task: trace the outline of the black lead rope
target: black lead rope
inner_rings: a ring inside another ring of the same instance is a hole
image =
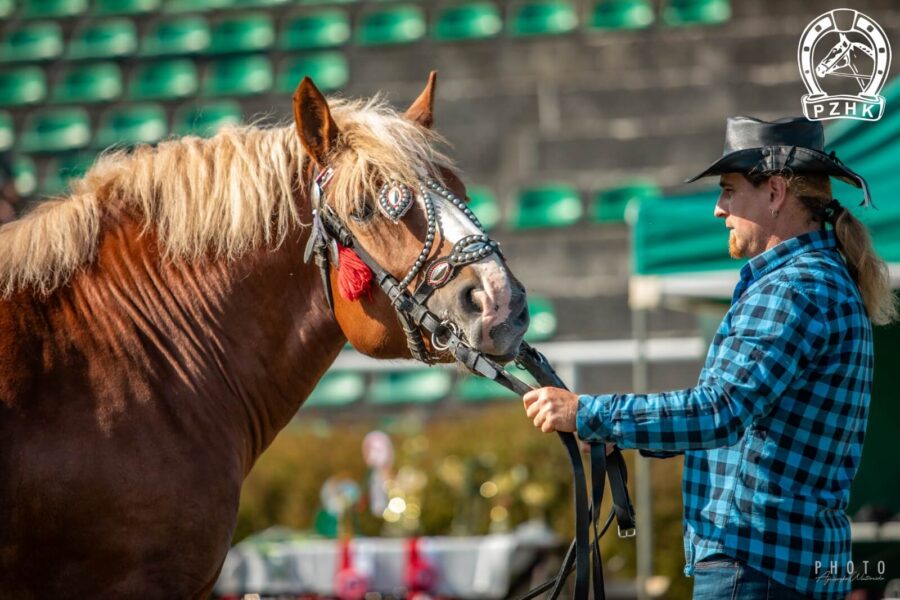
[[[576,569],[576,586],[574,599],[579,600],[587,598],[587,574],[589,570],[593,573],[593,590],[595,600],[604,598],[604,584],[599,544],[599,540],[611,524],[613,517],[618,521],[619,537],[631,537],[635,535],[634,512],[627,489],[626,467],[620,449],[616,448],[607,456],[605,452],[605,444],[591,444],[591,468],[592,490],[591,506],[584,507],[587,496],[583,465],[574,435],[567,433],[559,433],[570,460],[575,478],[576,536],[565,557],[559,573],[556,577],[530,591],[518,600],[529,600],[549,589],[554,588],[547,598],[554,599],[558,597],[566,580],[572,569]],[[536,378],[540,385],[568,389],[542,355],[524,342],[517,362]],[[602,529],[598,529],[597,521],[604,491],[606,477],[609,477],[613,506]],[[531,388],[505,371],[500,370],[494,380],[522,396]],[[589,526],[594,528],[594,538],[588,551]]]

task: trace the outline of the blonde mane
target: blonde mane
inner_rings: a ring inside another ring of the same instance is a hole
[[[46,295],[67,282],[78,269],[94,260],[105,217],[114,217],[123,210],[138,212],[146,230],[154,229],[165,257],[195,259],[211,255],[216,258],[235,259],[251,249],[263,246],[277,248],[293,228],[302,227],[298,199],[307,197],[311,185],[306,176],[306,156],[293,125],[266,129],[252,126],[225,129],[210,139],[187,137],[164,142],[155,147],[142,146],[129,153],[120,150],[103,154],[81,180],[70,181],[71,194],[64,198],[44,201],[22,218],[0,228],[0,298],[27,287]],[[344,218],[377,194],[378,182],[391,178],[410,183],[426,174],[440,178],[439,169],[452,167],[451,161],[437,148],[443,140],[436,134],[408,121],[377,97],[369,101],[329,100],[329,106],[340,131],[339,150],[333,162],[337,174],[329,186],[329,201]]]

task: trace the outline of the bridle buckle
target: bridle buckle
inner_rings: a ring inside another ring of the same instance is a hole
[[[629,538],[636,537],[636,528],[632,527],[633,528],[623,529],[617,525],[617,532],[619,538]]]
[[[454,336],[459,338],[461,332],[458,325],[448,320],[445,320],[440,323],[441,326],[433,331],[431,335],[431,344],[433,349],[439,352],[444,352],[450,348],[450,341]],[[438,333],[446,332],[445,338],[443,341],[439,339]]]

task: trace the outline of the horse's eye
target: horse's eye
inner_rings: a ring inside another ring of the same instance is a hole
[[[356,221],[362,223],[370,220],[374,213],[374,210],[371,202],[367,198],[362,206],[358,208],[351,213],[351,218]]]

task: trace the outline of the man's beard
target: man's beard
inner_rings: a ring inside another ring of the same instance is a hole
[[[729,254],[732,258],[736,259],[740,259],[745,256],[744,249],[738,241],[737,235],[734,230],[730,230],[729,241]]]

